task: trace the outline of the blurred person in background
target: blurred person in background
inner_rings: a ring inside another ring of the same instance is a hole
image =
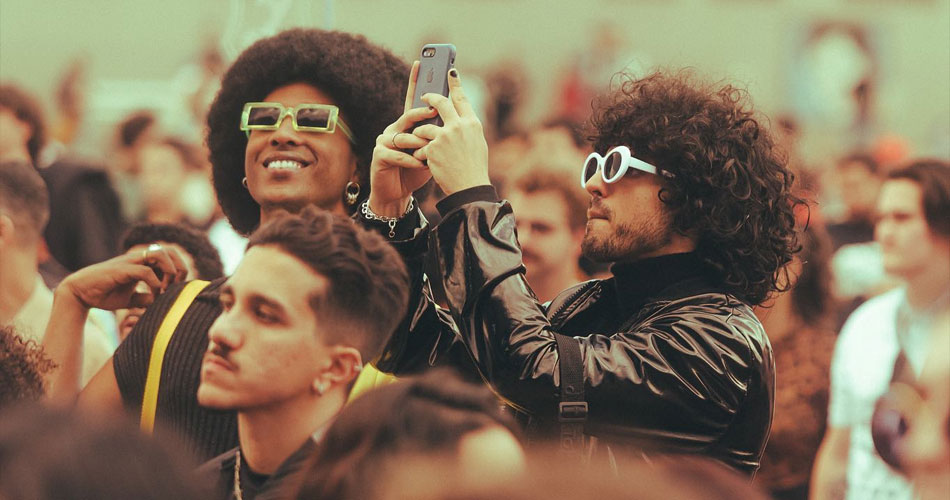
[[[449,70],[450,98],[429,94],[423,98],[440,112],[446,126],[423,125],[407,133],[425,108],[409,110],[379,138],[373,165],[373,187],[360,219],[366,225],[387,229],[414,272],[410,319],[390,343],[405,348],[379,360],[380,369],[397,373],[442,363],[473,369],[526,418],[536,438],[560,435],[565,446],[616,468],[614,448],[654,454],[696,454],[716,459],[750,476],[757,470],[771,424],[775,372],[768,337],[751,308],[787,286],[785,266],[799,249],[793,209],[799,204],[785,160],[738,89],[695,83],[688,73],[657,73],[640,80],[630,79],[599,103],[594,115],[596,153],[582,167],[584,184],[591,198],[583,250],[590,258],[613,263],[611,279],[590,281],[565,290],[546,308],[537,302],[526,279],[510,203],[499,200],[488,176],[488,150],[480,125],[461,88],[457,69]],[[409,195],[431,175],[448,195],[438,204],[444,220],[429,233]],[[419,275],[424,259],[437,260],[450,311],[435,308]],[[411,157],[400,148],[414,148]]]
[[[777,296],[771,304],[755,310],[769,335],[775,357],[776,382],[774,416],[770,435],[756,480],[758,486],[767,490],[777,500],[804,500],[808,498],[809,479],[813,462],[824,434],[827,417],[829,372],[836,334],[831,321],[834,310],[829,263],[832,246],[823,228],[812,224],[803,231],[803,249],[789,265],[793,282],[791,290]]]
[[[85,500],[89,499],[196,500],[202,497],[194,476],[193,465],[174,442],[167,440],[159,441],[148,438],[124,421],[78,415],[37,405],[21,405],[0,414],[0,498],[7,500]]]
[[[812,497],[817,499],[845,497],[851,499],[872,500],[878,498],[913,498],[913,493],[907,482],[889,470],[874,450],[871,432],[871,417],[876,400],[885,392],[894,372],[895,360],[903,357],[912,374],[919,376],[928,351],[934,317],[939,311],[950,306],[950,198],[950,163],[942,160],[920,160],[889,174],[882,186],[877,205],[878,220],[874,236],[881,247],[885,271],[903,280],[903,286],[870,299],[855,310],[841,330],[835,348],[831,371],[831,393],[828,428],[815,464],[812,482]]]
[[[143,190],[144,221],[169,224],[188,223],[201,228],[207,222],[213,210],[213,192],[211,192],[209,179],[207,193],[189,191],[193,175],[202,175],[203,167],[202,153],[199,148],[178,139],[169,137],[156,140],[142,146],[137,153],[137,162],[139,169],[139,183],[148,189]],[[203,214],[189,213],[189,198],[196,195],[201,196],[211,203],[211,210],[199,209]]]
[[[166,224],[140,223],[130,228],[121,241],[123,253],[136,253],[146,251],[151,244],[157,244],[175,251],[180,255],[185,265],[187,280],[199,279],[209,281],[216,280],[224,276],[221,260],[216,250],[204,234],[180,224]],[[144,307],[132,309],[119,309],[115,311],[120,339],[124,340],[145,311]],[[121,377],[117,377],[121,390],[123,381]]]
[[[907,365],[896,364],[894,378],[887,393],[878,400],[872,420],[872,433],[876,450],[893,469],[906,477],[922,500],[942,500],[950,496],[950,309],[943,311],[934,322],[928,355],[919,376],[915,376],[907,370]]]
[[[833,171],[838,194],[841,198],[845,211],[843,220],[828,225],[828,232],[832,240],[833,250],[837,251],[843,245],[872,242],[874,238],[874,229],[876,202],[882,179],[877,161],[871,155],[862,153],[853,153],[838,160]]]
[[[326,432],[305,476],[304,484],[296,497],[302,500],[379,498],[381,491],[389,488],[384,480],[386,468],[397,467],[407,457],[418,459],[424,457],[435,462],[463,485],[486,485],[517,479],[524,468],[524,457],[517,436],[521,434],[513,418],[503,411],[497,399],[486,387],[466,383],[448,369],[436,369],[363,394],[346,406]],[[439,483],[441,479],[430,475],[424,482]]]
[[[53,307],[53,294],[46,286],[39,273],[39,261],[43,230],[47,223],[49,215],[49,195],[45,184],[37,171],[28,163],[14,161],[0,163],[0,278],[0,325],[13,324],[24,338],[39,342],[43,340]],[[114,347],[106,333],[90,321],[76,322],[76,328],[82,331],[81,349],[82,353],[79,363],[79,382],[84,386],[106,361],[112,353]]]
[[[139,110],[129,114],[122,119],[116,127],[112,150],[110,154],[109,172],[113,183],[121,200],[123,215],[126,220],[133,221],[142,220],[145,214],[144,191],[140,177],[141,170],[139,162],[140,151],[147,145],[157,141],[160,136],[156,116],[149,110]]]
[[[26,400],[37,401],[45,395],[46,389],[45,375],[55,368],[55,364],[45,355],[41,344],[31,339],[25,339],[19,335],[12,325],[0,326],[0,412],[16,403]]]
[[[844,219],[828,225],[828,231],[832,239],[834,252],[832,263],[835,295],[841,305],[836,312],[836,329],[840,329],[853,310],[870,297],[881,293],[898,284],[885,277],[880,247],[874,240],[874,225],[876,213],[876,203],[882,179],[879,164],[870,154],[854,153],[840,159],[832,172],[837,189],[845,209]]]
[[[552,300],[561,291],[586,279],[586,274],[580,269],[581,243],[584,237],[587,219],[586,213],[588,196],[577,184],[576,176],[567,173],[566,167],[549,166],[558,159],[546,162],[533,164],[522,170],[521,176],[513,181],[506,197],[517,212],[516,222],[525,270],[525,275],[532,289],[542,303]]]
[[[375,137],[402,111],[408,66],[391,53],[360,36],[314,29],[293,29],[258,41],[243,52],[226,72],[219,93],[208,114],[208,139],[215,192],[223,211],[235,230],[246,235],[279,213],[297,212],[310,204],[341,215],[357,209],[359,200],[365,197]],[[193,397],[200,377],[200,363],[208,344],[208,330],[221,311],[218,293],[223,281],[219,279],[200,292],[188,307],[173,334],[174,341],[166,355],[177,362],[166,364],[171,382],[161,386],[168,399],[181,402],[170,414],[158,413],[155,428],[156,436],[168,429],[181,429],[198,459],[207,460],[235,447],[233,417],[221,412],[195,424],[195,419],[207,414]],[[142,316],[112,358],[78,399],[80,408],[111,412],[141,412],[143,401],[125,394],[144,394],[152,345],[162,322],[186,284],[177,283],[169,287]],[[271,122],[241,122],[246,103],[269,102],[279,105],[261,110],[261,118],[272,117]],[[310,104],[328,120],[321,124],[297,119],[293,108]],[[178,255],[176,251],[159,246],[155,253],[149,252],[149,262]],[[119,373],[134,384],[134,389],[120,390],[116,377]],[[362,372],[372,377],[376,371],[368,364]],[[267,110],[280,112],[269,116]]]
[[[210,342],[203,360],[197,398],[201,405],[211,408],[237,411],[239,446],[206,463],[200,471],[212,487],[208,499],[289,498],[306,470],[301,464],[310,458],[348,398],[352,386],[365,364],[378,356],[403,316],[393,312],[404,310],[408,297],[408,274],[398,254],[381,236],[361,228],[348,218],[309,206],[298,215],[284,214],[265,224],[251,236],[246,256],[220,290],[221,313],[208,332]]]
[[[43,117],[36,100],[22,89],[12,85],[1,85],[0,93],[0,125],[3,129],[0,151],[0,159],[27,159],[38,169],[49,191],[49,220],[44,234],[49,253],[69,271],[110,258],[117,252],[119,236],[124,227],[119,200],[104,169],[65,157],[56,157],[51,164],[39,163],[45,143]]]

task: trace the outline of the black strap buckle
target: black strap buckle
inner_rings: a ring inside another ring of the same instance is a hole
[[[588,402],[560,402],[558,416],[560,422],[570,422],[581,423],[587,420],[588,412]]]

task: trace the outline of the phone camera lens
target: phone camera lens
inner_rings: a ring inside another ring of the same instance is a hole
[[[430,57],[434,56],[435,52],[435,48],[425,48],[422,53],[423,57]]]

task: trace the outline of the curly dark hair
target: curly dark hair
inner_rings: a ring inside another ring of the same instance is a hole
[[[158,241],[162,241],[179,245],[191,256],[195,263],[197,278],[210,281],[222,277],[224,273],[219,253],[204,234],[181,224],[139,223],[129,229],[123,237],[121,246],[123,251],[128,251],[132,246],[154,243]]]
[[[0,108],[8,109],[21,121],[29,125],[32,131],[26,145],[29,154],[34,166],[39,166],[39,155],[46,142],[46,128],[42,109],[37,99],[21,88],[12,84],[1,84],[0,89]]]
[[[487,387],[467,383],[448,368],[438,368],[417,376],[404,378],[395,383],[374,389],[356,398],[344,408],[327,431],[296,499],[370,498],[380,472],[389,462],[414,453],[429,456],[457,452],[462,440],[468,433],[497,426],[509,430],[516,438],[520,438],[520,430],[511,416],[503,411],[500,404]]]
[[[387,50],[368,41],[365,37],[341,32],[312,29],[291,29],[257,42],[244,51],[224,75],[220,90],[208,113],[208,144],[213,171],[214,186],[220,205],[231,224],[239,233],[248,234],[259,225],[260,207],[242,185],[247,137],[238,127],[245,102],[260,101],[276,88],[299,81],[310,84],[330,95],[339,106],[355,137],[354,152],[357,158],[357,170],[361,186],[369,187],[369,168],[376,137],[402,114],[409,71],[409,66]],[[364,188],[363,197],[370,191]]]
[[[659,192],[659,198],[671,211],[675,230],[682,234],[696,235],[697,241],[696,253],[715,269],[726,291],[753,305],[762,303],[772,292],[789,288],[785,266],[800,248],[795,229],[794,207],[804,202],[792,193],[793,174],[787,167],[787,159],[773,141],[764,123],[751,109],[744,91],[728,84],[720,88],[695,82],[690,71],[671,73],[661,71],[641,79],[625,76],[619,90],[597,101],[591,121],[594,149],[602,153],[617,145],[628,145],[636,156],[675,174]]]
[[[31,339],[25,340],[17,334],[13,326],[8,325],[0,327],[0,408],[4,408],[19,400],[37,400],[45,394],[46,387],[44,376],[57,366],[46,356],[41,345]]]

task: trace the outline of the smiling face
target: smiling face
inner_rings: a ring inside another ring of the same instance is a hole
[[[328,285],[327,280],[296,258],[274,247],[264,245],[250,248],[234,274],[221,289],[220,298],[223,311],[209,330],[210,343],[202,363],[200,384],[197,395],[200,404],[211,408],[244,410],[282,405],[318,396],[315,388],[321,376],[332,363],[330,350],[323,340],[323,327],[310,304],[311,297],[324,293]],[[293,277],[276,281],[274,276]]]
[[[635,169],[628,169],[627,173],[620,179],[610,184],[606,183],[598,172],[586,183],[586,189],[591,195],[586,231],[582,244],[583,255],[598,262],[632,261],[668,253],[677,236],[672,228],[672,216],[657,195],[662,186],[662,177]]]
[[[356,157],[346,136],[338,127],[334,133],[300,132],[294,130],[291,117],[287,116],[277,130],[256,130],[251,132],[248,138],[245,159],[245,174],[250,195],[267,211],[272,208],[284,208],[293,213],[310,204],[339,213],[343,213],[342,195],[348,181],[356,181]],[[276,89],[266,96],[263,101],[280,103],[288,107],[304,104],[337,104],[326,94],[307,83],[293,83]],[[345,122],[344,110],[339,113]]]

